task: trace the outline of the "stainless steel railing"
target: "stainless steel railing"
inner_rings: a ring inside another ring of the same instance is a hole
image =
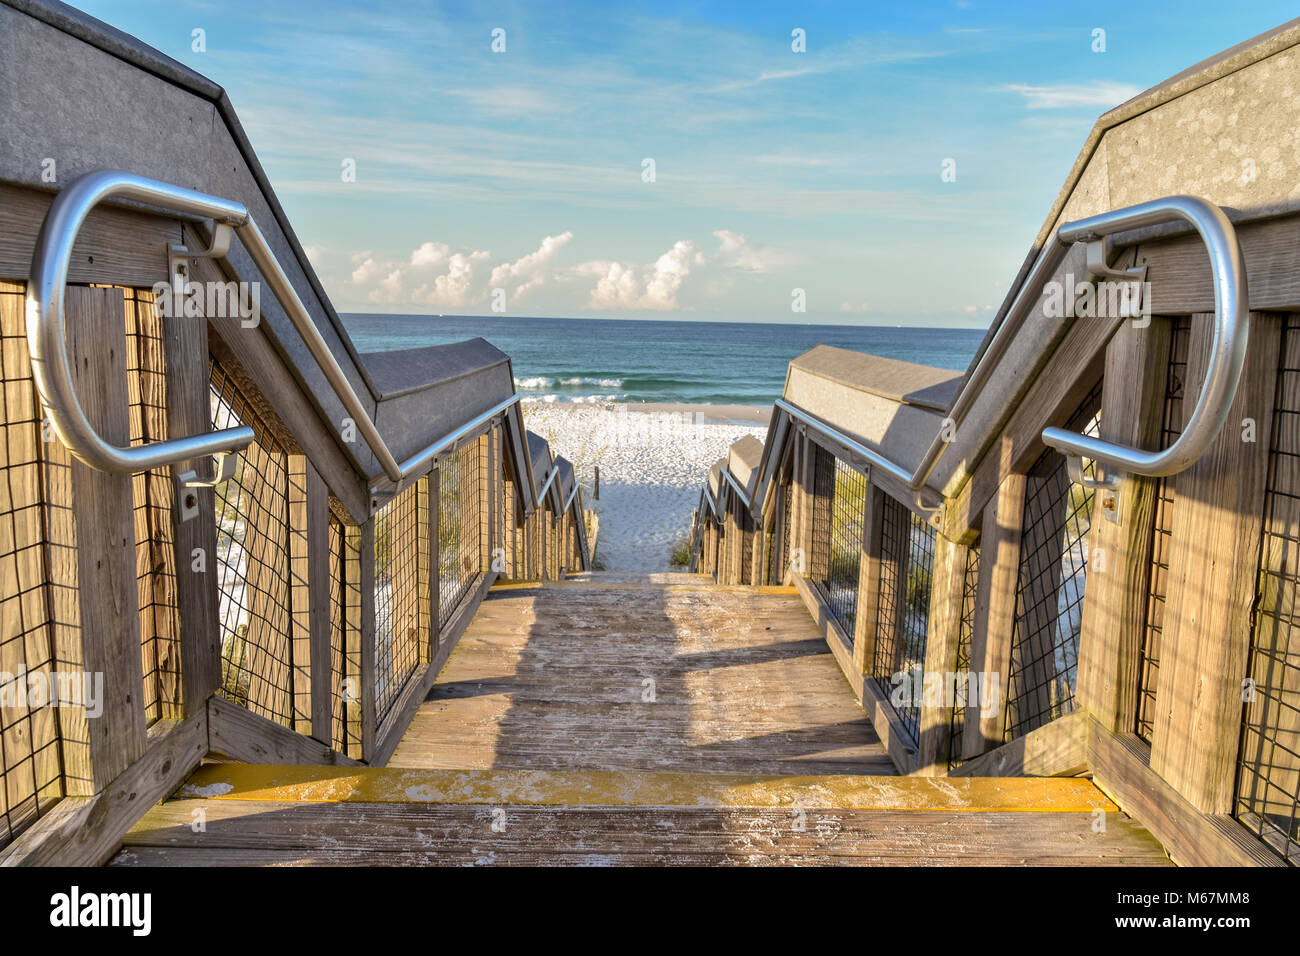
[[[108,170],[85,174],[54,198],[38,236],[27,289],[26,324],[34,380],[54,431],[75,457],[90,466],[106,472],[135,473],[193,458],[224,455],[245,449],[255,438],[251,429],[243,426],[127,447],[117,446],[104,440],[90,423],[75,392],[66,349],[64,299],[70,258],[78,234],[92,208],[109,199],[131,200],[173,212],[212,220],[216,230],[233,230],[276,297],[390,480],[397,483],[419,470],[470,433],[518,402],[517,394],[398,463],[249,212],[243,204],[121,171]],[[533,508],[539,502],[530,462],[524,455],[529,498]],[[214,258],[225,258],[228,243],[215,243]]]
[[[950,442],[943,436],[960,427],[1041,293],[1041,287],[1060,265],[1069,249],[1079,241],[1092,244],[1090,259],[1104,263],[1105,236],[1180,219],[1194,226],[1209,253],[1215,299],[1214,333],[1206,379],[1181,435],[1167,449],[1148,451],[1050,427],[1041,432],[1043,442],[1067,455],[1090,458],[1116,471],[1149,476],[1168,476],[1184,469],[1200,457],[1221,431],[1240,382],[1249,334],[1247,281],[1244,260],[1233,226],[1222,209],[1200,198],[1174,195],[1063,224],[1035,262],[984,353],[980,357],[948,411],[945,422],[915,469],[909,469],[860,443],[832,425],[785,400],[777,398],[775,405],[789,417],[778,422],[779,434],[768,439],[769,452],[754,498],[765,507],[791,417],[816,429],[906,484],[915,493],[917,505],[928,511],[939,507],[924,500],[925,487]]]

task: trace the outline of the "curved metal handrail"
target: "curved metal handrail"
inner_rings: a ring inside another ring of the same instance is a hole
[[[105,441],[88,421],[73,384],[66,350],[64,300],[70,258],[79,230],[93,207],[111,198],[130,200],[175,212],[214,220],[214,225],[231,227],[284,310],[390,480],[400,482],[466,433],[519,400],[516,395],[398,464],[251,215],[242,204],[121,171],[107,170],[84,175],[55,197],[38,236],[27,291],[27,334],[35,384],[57,435],[77,458],[93,468],[118,473],[147,470],[190,458],[225,454],[246,448],[254,439],[252,429],[242,426],[201,435],[170,439],[124,448]]]
[[[102,201],[114,197],[165,206],[178,212],[211,219],[215,222],[238,227],[249,221],[246,209],[240,204],[111,170],[84,175],[54,199],[38,235],[26,295],[26,329],[34,381],[55,433],[77,459],[104,472],[129,473],[160,467],[186,459],[225,454],[246,448],[254,439],[253,429],[243,426],[136,446],[120,447],[104,440],[90,423],[77,396],[66,349],[65,294],[70,259],[77,235],[89,211]]]
[[[1184,219],[1196,229],[1209,253],[1215,300],[1215,322],[1206,376],[1195,405],[1178,438],[1162,451],[1147,451],[1050,426],[1041,433],[1044,443],[1066,454],[1088,458],[1121,471],[1156,477],[1177,474],[1198,459],[1221,432],[1238,388],[1244,366],[1249,334],[1248,292],[1244,259],[1231,222],[1220,208],[1196,197],[1178,196],[1144,203],[1063,226],[1057,234],[1060,242],[1090,241],[1123,230],[1169,221],[1172,217]]]
[[[944,428],[935,437],[915,470],[908,470],[781,397],[773,403],[792,417],[814,428],[886,471],[915,491],[917,506],[932,511],[939,507],[924,502],[925,486],[949,443],[943,436],[960,426],[1041,293],[1041,287],[1060,265],[1069,249],[1078,242],[1094,242],[1120,232],[1178,220],[1186,221],[1196,229],[1209,253],[1215,299],[1214,335],[1205,383],[1181,434],[1167,449],[1151,452],[1051,427],[1040,433],[1044,443],[1066,454],[1087,457],[1119,471],[1148,476],[1166,476],[1180,472],[1201,456],[1223,427],[1240,382],[1249,334],[1247,282],[1244,259],[1230,220],[1219,207],[1195,196],[1170,196],[1063,224],[1033,265],[1000,326],[948,410]],[[776,466],[770,455],[756,497],[765,504]]]

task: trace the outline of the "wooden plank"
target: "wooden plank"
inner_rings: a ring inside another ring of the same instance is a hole
[[[119,849],[124,834],[155,804],[172,793],[200,762],[208,750],[206,710],[180,722],[160,721],[150,728],[146,753],[97,795],[65,798],[8,847],[0,851],[0,866],[100,866]]]
[[[961,626],[965,579],[969,548],[937,534],[936,539],[928,619],[928,632],[923,672],[929,680],[931,675],[939,675],[943,687],[948,686],[948,675],[956,675],[958,664],[958,645]],[[946,773],[953,710],[946,700],[934,700],[931,695],[924,695],[921,702],[916,762],[918,774],[937,775]]]
[[[175,565],[177,569],[179,628],[182,662],[182,696],[185,717],[206,713],[206,701],[221,685],[221,639],[218,618],[218,572],[214,490],[206,488],[187,489],[198,511],[195,518],[175,523]],[[211,429],[210,386],[206,322],[178,320],[161,322],[167,377],[167,418],[172,436],[201,434]],[[210,468],[209,462],[187,459],[172,465],[172,479],[184,471]]]
[[[1136,735],[1111,733],[1089,717],[1088,762],[1095,782],[1120,808],[1149,830],[1164,846],[1175,863],[1184,866],[1283,866],[1283,860],[1228,815],[1213,815],[1202,812],[1185,799],[1148,764],[1149,749]]]
[[[967,761],[950,772],[952,777],[997,777],[1020,776],[1052,777],[1057,776],[1072,777],[1087,771],[1087,740],[1089,729],[1089,716],[1081,711],[1077,711],[1035,729],[993,750]]]
[[[219,763],[206,765],[195,772],[176,793],[181,800],[198,797],[227,804],[250,802],[285,804],[344,804],[597,806],[704,807],[803,807],[807,809],[865,809],[919,812],[942,810],[976,813],[1015,811],[1072,814],[1119,810],[1091,781],[1081,778],[1009,778],[969,777],[940,781],[932,778],[851,774],[797,776],[749,773],[564,770],[539,772],[493,768],[481,770],[374,767],[352,768]]]
[[[1300,217],[1292,216],[1237,224],[1236,231],[1249,278],[1249,304],[1253,311],[1300,311],[1300,280],[1292,266],[1300,243]],[[1184,315],[1213,312],[1216,304],[1213,283],[1203,242],[1194,232],[1178,236],[1139,243],[1139,262],[1148,265],[1148,280],[1152,285],[1151,301],[1154,309],[1164,315]],[[1127,249],[1120,249],[1120,256],[1127,255]]]
[[[292,730],[216,695],[209,700],[209,750],[237,760],[262,764],[332,764],[353,765],[357,762],[337,751],[330,745]]]
[[[1006,717],[1007,684],[1014,627],[1021,548],[1021,526],[1026,488],[1025,475],[1010,474],[1003,481],[996,495],[985,508],[980,538],[981,556],[979,568],[971,651],[971,667],[998,681],[999,703],[996,714],[973,719],[965,720],[962,756],[968,759],[1001,745]]]
[[[80,230],[69,261],[68,282],[79,284],[93,283],[148,288],[168,278],[167,248],[180,234],[181,222],[174,217],[162,217],[124,208],[105,205],[97,207],[89,214]],[[30,273],[38,233],[54,195],[5,183],[0,183],[0,277],[25,282]]]
[[[331,564],[329,490],[315,468],[304,458],[306,552],[308,556],[306,594],[309,616],[308,625],[309,695],[310,733],[319,741],[333,744],[333,698],[334,692],[331,605]]]
[[[1150,766],[1196,809],[1213,814],[1231,813],[1241,721],[1241,686],[1247,672],[1251,617],[1259,565],[1261,520],[1268,465],[1281,326],[1278,316],[1251,314],[1251,341],[1240,385],[1222,433],[1203,457],[1175,478],[1168,593]],[[1210,316],[1193,316],[1186,384],[1188,394],[1198,393],[1208,359]],[[1254,419],[1256,442],[1243,442],[1242,421]]]
[[[593,581],[492,590],[405,732],[390,765],[411,767],[584,768],[790,773],[892,771],[892,766],[821,636],[795,594],[768,594],[748,587],[721,589],[701,583],[688,587],[609,582],[598,574]],[[621,635],[619,641],[592,641],[592,623]]]
[[[153,811],[129,836],[127,848],[113,862],[118,865],[382,864],[387,865],[968,865],[1170,865],[1152,836],[1117,814],[1107,813],[1105,832],[1093,832],[1093,813],[1021,811],[958,812],[942,810],[775,807],[564,807],[517,805],[502,809],[477,805],[341,804],[288,805],[266,801],[215,801],[177,800]],[[185,821],[200,806],[210,822],[205,833],[195,834]]]
[[[1152,522],[1155,517],[1159,480],[1128,475],[1121,489],[1116,521],[1102,520],[1102,509],[1094,509],[1098,519],[1091,522],[1087,595],[1082,610],[1076,692],[1077,703],[1112,731],[1129,731],[1135,726],[1140,652],[1145,628],[1152,569]],[[1154,318],[1146,330],[1123,325],[1108,345],[1099,434],[1105,440],[1143,449],[1158,449],[1161,437],[1169,363],[1171,324],[1166,318]]]
[[[103,713],[88,722],[91,793],[98,793],[145,753],[146,729],[140,661],[140,636],[131,477],[107,474],[74,461],[72,465],[72,491],[76,514],[78,591],[83,662],[87,674],[103,676]],[[130,442],[126,380],[126,346],[123,295],[120,289],[69,287],[66,302],[66,331],[75,387],[91,426],[107,441],[123,446]]]

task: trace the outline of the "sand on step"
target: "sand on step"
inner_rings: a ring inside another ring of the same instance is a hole
[[[735,405],[629,404],[596,405],[531,402],[524,404],[526,427],[549,440],[553,453],[569,458],[583,484],[587,505],[599,514],[598,554],[606,569],[629,571],[668,570],[670,550],[689,531],[691,511],[698,505],[699,491],[713,462],[724,456],[729,445],[748,433],[764,440],[771,409]],[[592,486],[595,466],[600,468],[600,499],[594,500]]]

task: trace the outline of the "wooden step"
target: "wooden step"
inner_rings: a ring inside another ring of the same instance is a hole
[[[175,798],[155,808],[129,833],[113,865],[650,865],[771,864],[928,865],[1163,865],[1167,859],[1151,836],[1123,816],[1089,781],[1078,779],[936,779],[835,775],[798,778],[754,775],[581,772],[461,771],[214,765],[196,773]]]

